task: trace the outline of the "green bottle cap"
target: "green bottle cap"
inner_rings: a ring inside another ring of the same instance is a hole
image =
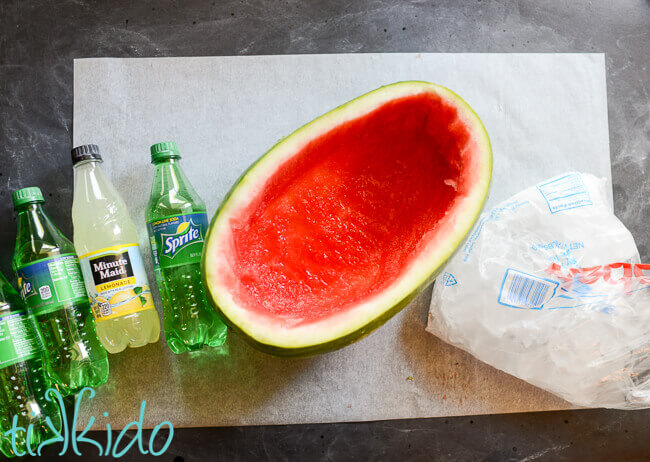
[[[15,209],[21,205],[28,203],[43,203],[44,199],[40,188],[36,187],[29,187],[14,191],[12,197],[13,203]]]
[[[174,158],[181,158],[180,153],[176,142],[172,141],[168,141],[166,142],[162,142],[152,145],[150,149],[152,164],[163,160]]]

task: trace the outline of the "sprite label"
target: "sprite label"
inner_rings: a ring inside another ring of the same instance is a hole
[[[73,254],[65,254],[60,256],[49,258],[28,264],[17,269],[18,282],[21,295],[34,315],[39,315],[48,313],[58,310],[64,302],[86,301],[86,292],[79,264],[78,258]]]
[[[153,262],[156,269],[186,265],[200,262],[204,241],[205,234],[208,226],[208,219],[206,213],[193,213],[195,214],[176,215],[158,219],[148,222],[148,230],[150,238]]]
[[[39,344],[34,334],[29,316],[24,312],[13,312],[0,317],[0,369],[32,358],[40,354],[39,349]],[[0,309],[2,309],[2,302],[0,302]]]

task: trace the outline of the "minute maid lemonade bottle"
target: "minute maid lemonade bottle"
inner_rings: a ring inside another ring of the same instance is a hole
[[[74,244],[79,255],[87,293],[90,298],[98,337],[108,352],[117,354],[129,346],[134,348],[158,341],[160,333],[160,322],[153,300],[139,246],[136,229],[123,200],[100,168],[101,158],[97,145],[83,145],[72,149],[72,159],[74,167],[74,197],[72,211],[74,230]]]
[[[164,307],[164,328],[168,345],[174,353],[199,350],[205,346],[218,347],[226,341],[227,329],[207,300],[202,283],[200,263],[208,221],[205,204],[194,190],[180,166],[180,155],[175,142],[163,142],[151,146],[152,163],[157,167],[150,199],[146,212],[146,218],[157,281]]]
[[[17,214],[17,236],[12,265],[16,272],[22,297],[34,318],[43,344],[47,373],[64,396],[78,391],[87,386],[94,387],[105,383],[108,377],[108,361],[106,353],[97,338],[90,308],[85,290],[77,256],[73,245],[57,228],[43,209],[44,199],[39,188],[32,187],[14,191],[12,198]]]

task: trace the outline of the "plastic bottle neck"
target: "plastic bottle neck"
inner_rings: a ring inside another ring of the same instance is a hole
[[[76,163],[73,167],[75,188],[77,185],[77,181],[80,176],[86,176],[95,177],[98,172],[102,172],[98,165],[102,162],[95,159],[89,159]]]
[[[43,214],[42,203],[38,202],[33,202],[31,203],[27,203],[20,205],[16,208],[18,215],[31,215],[35,214],[38,215]]]
[[[107,178],[100,165],[103,161],[95,159],[90,159],[75,164],[74,169],[74,196],[73,209],[76,202],[85,203],[100,199],[104,200],[107,199],[120,200],[112,184]]]
[[[89,169],[93,169],[97,167],[98,165],[102,163],[102,160],[98,159],[88,159],[75,163],[72,167],[76,170],[74,171],[84,168]]]
[[[64,252],[74,252],[74,248],[71,244],[52,221],[40,203],[31,203],[18,206],[16,248],[15,246],[13,263],[15,268],[27,262],[60,254]]]
[[[153,162],[156,167],[156,169],[167,168],[180,168],[180,158],[169,158],[165,159]]]
[[[36,237],[41,238],[45,235],[48,219],[42,207],[42,203],[27,203],[17,207],[18,216],[17,219],[17,227],[19,236],[27,230],[29,230],[29,234]]]
[[[166,191],[173,190],[177,191],[185,187],[184,175],[179,162],[181,159],[173,158],[169,158],[154,163],[156,170],[156,178],[160,183],[161,191]]]
[[[17,219],[17,246],[21,240],[24,244],[25,241],[31,242],[31,249],[36,249],[35,241],[44,239],[49,233],[50,224],[48,218],[44,212],[41,203],[27,203],[17,207],[18,216]]]
[[[166,164],[177,164],[181,161],[179,157],[168,157],[170,158],[160,159],[162,160],[153,161],[154,165],[159,166],[157,165]]]

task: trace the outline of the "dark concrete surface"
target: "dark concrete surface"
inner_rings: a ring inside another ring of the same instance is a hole
[[[10,262],[15,236],[15,219],[9,202],[12,190],[37,184],[43,188],[52,217],[67,235],[71,235],[72,172],[69,161],[72,109],[72,59],[83,57],[112,56],[120,57],[359,52],[606,52],[610,135],[616,213],[631,230],[644,260],[650,260],[650,232],[647,227],[650,210],[650,102],[648,91],[650,52],[650,4],[647,0],[541,1],[414,1],[394,2],[378,0],[318,1],[260,1],[138,0],[84,1],[0,0],[0,215],[0,270],[11,276]],[[170,449],[161,459],[175,462],[213,460],[544,460],[650,460],[650,411],[581,410],[541,413],[342,424],[208,429],[177,429]],[[92,447],[82,446],[85,460],[100,460]],[[122,460],[144,460],[137,452],[131,451]],[[94,432],[93,437],[101,440],[106,435]],[[58,452],[53,448],[47,451],[49,458]]]

